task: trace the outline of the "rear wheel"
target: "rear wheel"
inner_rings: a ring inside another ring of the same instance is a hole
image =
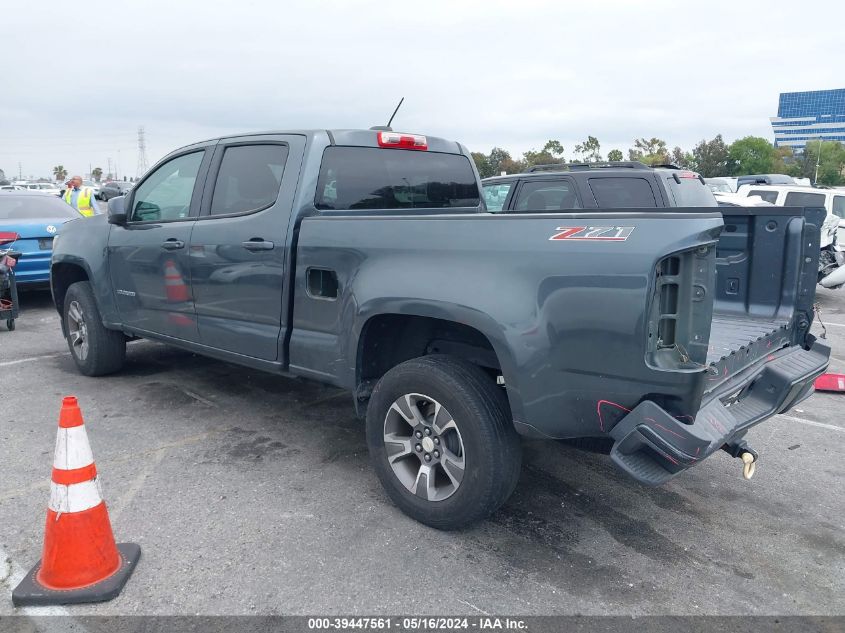
[[[382,377],[372,394],[367,413],[367,441],[372,463],[381,482],[391,499],[407,514],[418,521],[439,529],[458,529],[486,517],[502,505],[511,494],[518,480],[521,462],[521,445],[510,419],[509,407],[502,391],[481,369],[459,359],[442,355],[433,355],[408,361],[395,367]]]
[[[89,281],[73,283],[65,295],[63,316],[68,345],[75,363],[82,374],[89,376],[105,375],[117,371],[122,367],[125,357],[126,341],[122,332],[107,329],[103,325]]]
[[[15,324],[15,320],[13,319],[7,319],[6,324],[9,331],[14,331],[16,326]]]

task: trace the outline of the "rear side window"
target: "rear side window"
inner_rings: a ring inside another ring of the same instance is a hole
[[[758,196],[763,199],[763,200],[772,204],[776,204],[778,195],[778,191],[755,190],[751,190],[748,192],[748,196]]]
[[[483,185],[483,193],[486,206],[488,211],[493,212],[501,212],[513,183],[508,182],[506,183],[487,184]]]
[[[845,218],[845,196],[834,196],[833,200],[832,211],[834,214],[841,218]]]
[[[462,155],[410,150],[332,146],[325,150],[318,180],[315,204],[321,210],[437,208],[476,207],[480,204],[480,194],[475,175],[468,158]]]
[[[288,146],[276,144],[264,145],[248,145],[227,147],[223,156],[215,185],[211,206],[210,215],[217,215],[243,213],[263,209],[274,203],[279,192],[286,159],[288,155]]]
[[[817,193],[794,192],[790,192],[786,194],[785,202],[785,206],[823,207],[825,202],[825,195]]]
[[[610,208],[645,208],[658,206],[655,199],[650,183],[645,179],[639,178],[609,177],[605,178],[589,178],[589,185],[599,207]]]
[[[524,182],[519,191],[515,210],[519,212],[544,211],[548,212],[557,211],[562,211],[581,208],[573,184],[567,180],[557,181],[538,181]]]
[[[676,181],[674,176],[666,178],[666,185],[674,198],[676,205],[680,207],[701,207],[718,206],[711,189],[697,178],[683,177],[679,178],[680,182]]]

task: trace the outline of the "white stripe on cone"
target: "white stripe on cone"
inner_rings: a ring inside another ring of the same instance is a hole
[[[84,425],[74,427],[58,429],[54,457],[54,467],[63,470],[70,470],[84,467],[92,464],[94,460]]]
[[[59,514],[81,512],[95,507],[102,502],[102,497],[99,480],[96,478],[87,482],[69,485],[62,485],[51,482],[49,508]]]

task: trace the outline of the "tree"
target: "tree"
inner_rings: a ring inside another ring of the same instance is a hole
[[[775,148],[767,139],[760,137],[748,136],[734,142],[729,148],[729,159],[732,164],[732,175],[738,176],[743,175],[773,173],[776,156]]]
[[[634,141],[634,148],[628,149],[629,160],[643,162],[649,165],[664,164],[669,162],[669,154],[665,140],[654,137],[647,139],[643,137]]]
[[[694,163],[692,154],[684,151],[680,146],[676,146],[671,153],[670,160],[671,164],[687,169],[693,169],[693,163]]]
[[[508,171],[508,167],[514,162],[509,153],[505,150],[495,146],[491,151],[488,157],[489,164],[493,175],[498,175],[503,171],[510,173],[514,173]]]
[[[816,166],[818,161],[818,176],[816,184],[835,186],[845,184],[842,172],[845,167],[845,148],[840,142],[814,140],[807,143],[803,153],[795,162],[797,175],[813,180],[816,176]]]
[[[601,146],[597,138],[589,135],[588,136],[587,140],[575,146],[575,152],[583,162],[598,162],[602,161]]]
[[[95,182],[100,182],[103,172],[102,168],[98,167],[97,167],[92,170],[91,175]],[[473,153],[473,158],[475,158],[475,156]]]
[[[560,142],[556,140],[549,140],[540,151],[533,150],[529,150],[523,153],[522,164],[523,171],[528,168],[536,165],[551,164],[561,164],[565,162],[564,153],[564,148]]]
[[[608,152],[607,159],[609,161],[623,161],[623,154],[621,150],[617,149],[613,149]]]
[[[58,165],[53,168],[53,173],[56,181],[64,181],[67,176],[67,171],[62,165]]]
[[[691,153],[691,162],[690,167],[706,178],[713,177],[724,176],[729,173],[729,163],[730,159],[728,147],[719,133],[718,135],[709,141],[702,139],[693,149]]]

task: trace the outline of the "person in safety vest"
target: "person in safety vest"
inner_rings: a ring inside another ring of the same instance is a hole
[[[100,211],[91,189],[87,187],[82,187],[82,177],[77,175],[71,178],[63,197],[64,201],[77,210],[84,216],[89,217],[100,213]]]

